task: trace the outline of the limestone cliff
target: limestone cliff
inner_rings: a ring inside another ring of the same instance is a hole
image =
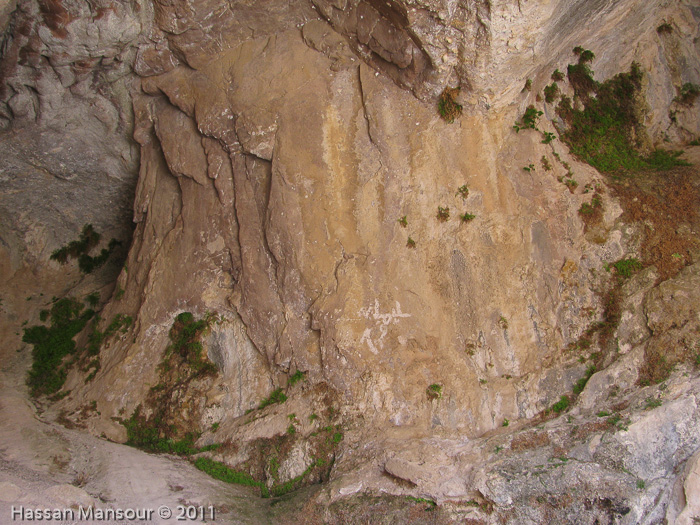
[[[560,135],[564,122],[540,93],[556,69],[566,71],[576,45],[595,50],[594,73],[599,82],[638,63],[643,73],[643,149],[688,142],[700,135],[697,101],[680,105],[678,87],[700,83],[697,1],[451,1],[445,0],[264,2],[81,2],[20,0],[6,31],[2,55],[4,148],[37,170],[21,177],[21,166],[7,167],[9,180],[23,192],[41,175],[43,196],[73,188],[83,207],[61,205],[61,236],[47,233],[49,206],[37,204],[36,215],[16,217],[11,210],[28,202],[8,195],[3,208],[3,276],[17,280],[23,267],[53,277],[63,269],[47,256],[86,221],[125,236],[123,200],[130,198],[136,157],[130,133],[141,151],[133,207],[135,228],[126,261],[100,317],[130,316],[135,323],[102,345],[93,376],[73,367],[56,408],[97,434],[124,442],[126,420],[167,423],[179,438],[187,431],[204,432],[198,444],[229,443],[208,456],[236,467],[245,466],[271,484],[303,477],[325,453],[334,463],[314,476],[329,478],[329,502],[359,492],[420,496],[455,505],[455,515],[515,523],[604,518],[632,524],[689,513],[678,494],[700,446],[697,369],[680,358],[665,392],[639,389],[656,348],[693,344],[697,336],[697,245],[690,241],[673,272],[651,265],[620,292],[620,322],[606,338],[586,339],[611,313],[607,292],[617,285],[609,264],[641,255],[650,241],[620,193],[606,187],[606,178],[546,134]],[[456,87],[463,114],[450,124],[435,109],[445,87]],[[575,410],[546,423],[543,412],[578,388]],[[543,111],[537,128],[516,132],[513,125],[531,104]],[[605,210],[594,225],[580,211],[595,191]],[[285,443],[274,473],[261,451],[274,439]],[[198,340],[182,340],[188,322],[206,318]],[[663,412],[643,410],[646,396],[668,398]],[[625,422],[595,419],[603,409],[625,414]],[[260,407],[278,389],[284,390],[288,401]],[[697,216],[679,217],[688,232],[697,232]],[[696,214],[697,176],[687,188]],[[332,433],[333,451],[316,436]],[[200,357],[216,367],[200,374]],[[92,403],[96,409],[86,419],[81,408]],[[671,298],[680,295],[687,307],[678,308]],[[186,346],[201,343],[202,357]],[[585,353],[571,352],[585,340]]]

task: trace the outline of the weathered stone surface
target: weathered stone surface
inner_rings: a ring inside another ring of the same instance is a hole
[[[610,282],[602,266],[638,251],[639,236],[621,222],[622,209],[608,193],[601,223],[585,235],[578,209],[591,198],[582,189],[601,180],[599,174],[532,129],[514,133],[512,125],[530,103],[545,110],[540,129],[555,133],[553,108],[536,100],[555,67],[565,71],[575,44],[595,50],[597,79],[609,77],[638,59],[645,71],[650,141],[686,140],[698,132],[697,104],[682,108],[672,124],[672,87],[697,80],[697,10],[686,4],[641,1],[455,2],[445,0],[269,2],[161,1],[120,4],[56,1],[53,11],[24,0],[14,20],[29,24],[5,43],[0,114],[8,126],[7,199],[2,203],[3,275],[13,275],[8,311],[16,325],[28,310],[35,316],[41,305],[21,308],[22,285],[34,268],[49,282],[59,267],[43,268],[50,253],[76,224],[95,222],[109,232],[122,230],[137,152],[124,137],[131,131],[140,148],[140,169],[133,208],[134,234],[128,257],[102,316],[133,315],[135,325],[104,343],[94,380],[75,367],[65,383],[71,393],[53,409],[97,434],[122,442],[127,434],[120,422],[141,406],[147,416],[176,315],[191,311],[197,319],[217,314],[201,345],[218,372],[172,392],[170,409],[180,427],[203,432],[199,444],[228,443],[208,456],[235,467],[248,466],[269,484],[290,481],[312,468],[322,452],[333,460],[325,502],[361,492],[427,497],[440,503],[472,500],[484,505],[468,514],[489,523],[600,522],[636,523],[692,513],[696,465],[683,466],[698,450],[697,372],[675,354],[688,353],[699,324],[698,264],[656,287],[657,273],[650,267],[623,286],[622,321],[616,331],[621,357],[592,377],[568,414],[549,420],[542,413],[574,388],[589,366],[564,350],[604,315],[599,292]],[[678,367],[661,387],[637,385],[650,353],[673,355]],[[434,97],[447,85],[459,86],[465,114],[450,126],[437,116]],[[49,232],[55,188],[70,188],[70,199],[83,205],[63,208],[59,234]],[[71,456],[65,445],[34,431],[24,437],[34,449],[56,445],[58,461]],[[570,193],[559,181],[567,164],[575,171],[580,188]],[[262,453],[271,442],[286,445],[275,468]],[[288,401],[257,408],[277,388],[286,389]],[[12,209],[29,198],[37,209],[14,216]],[[671,502],[682,484],[689,497],[687,507]],[[105,277],[72,288],[84,295]],[[656,31],[665,19],[672,20],[672,33]],[[603,410],[620,415],[616,422],[595,415]],[[63,294],[73,285],[60,280],[53,285]],[[450,208],[449,220],[438,220],[438,208]],[[526,78],[533,78],[532,92],[521,92]],[[296,371],[304,372],[302,383],[291,385]],[[46,194],[29,192],[32,185],[46,187]]]

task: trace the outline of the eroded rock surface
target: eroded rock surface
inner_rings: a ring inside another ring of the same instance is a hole
[[[678,105],[676,87],[699,79],[697,7],[691,2],[499,2],[395,1],[229,2],[37,3],[21,0],[13,20],[27,29],[8,28],[3,55],[5,148],[22,160],[4,172],[13,190],[4,215],[41,174],[52,185],[75,185],[75,199],[90,203],[62,227],[101,219],[105,230],[123,231],[124,203],[138,154],[126,137],[132,130],[141,158],[133,208],[134,239],[102,319],[130,315],[135,323],[103,344],[94,378],[74,367],[63,389],[71,393],[51,410],[117,442],[128,438],[123,422],[134,414],[153,420],[164,415],[178,432],[203,432],[198,445],[225,443],[209,457],[253,472],[271,487],[311,473],[314,481],[330,481],[316,501],[327,503],[366,492],[420,496],[456,506],[452,516],[515,523],[593,519],[635,523],[694,512],[694,462],[678,473],[697,451],[697,371],[686,360],[697,332],[697,263],[661,285],[652,266],[621,287],[620,325],[591,353],[599,371],[573,352],[596,323],[607,323],[606,291],[616,284],[605,265],[640,252],[640,232],[621,221],[623,209],[595,170],[572,157],[562,143],[543,141],[544,133],[556,133],[554,106],[536,99],[555,71],[575,61],[574,45],[594,49],[596,78],[608,78],[637,60],[644,71],[647,131],[643,146],[693,139],[699,132],[697,102]],[[7,275],[19,268],[39,268],[59,242],[38,225],[49,221],[45,205],[36,214],[7,222]],[[173,351],[188,360],[190,351],[176,344],[173,327],[183,311],[209,323],[198,345],[217,373],[185,376],[163,368]],[[681,343],[677,369],[662,388],[639,389],[652,358]],[[436,98],[445,86],[458,86],[465,113],[451,125],[437,115]],[[579,211],[599,187],[605,210],[595,228],[586,229]],[[544,109],[538,130],[512,130],[529,103]],[[541,413],[578,388],[572,412],[556,418]],[[290,399],[263,407],[277,388]],[[571,169],[579,185],[569,189],[560,181]],[[20,321],[19,291],[9,304]],[[60,135],[61,145],[49,151],[46,145]],[[33,247],[18,258],[15,245]],[[645,400],[663,398],[663,409]],[[620,355],[606,353],[613,340]]]

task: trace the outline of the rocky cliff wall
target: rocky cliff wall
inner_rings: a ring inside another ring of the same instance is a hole
[[[75,131],[75,140],[110,154],[103,167],[121,156],[125,175],[136,160],[124,136],[132,122],[124,94],[134,71],[140,78],[131,89],[134,137],[141,151],[133,213],[136,226],[126,262],[102,318],[131,315],[135,325],[103,345],[94,379],[75,368],[64,387],[72,393],[57,405],[70,416],[94,401],[98,410],[84,422],[92,432],[123,442],[127,435],[121,423],[140,407],[146,418],[158,413],[153,394],[168,385],[169,421],[181,430],[207,431],[200,442],[227,441],[241,444],[216,456],[232,464],[253,463],[256,442],[285,434],[292,414],[299,419],[299,438],[316,432],[313,414],[343,428],[343,443],[335,461],[333,497],[370,488],[403,494],[398,478],[440,501],[468,499],[476,493],[499,506],[521,508],[534,489],[505,497],[501,489],[510,467],[494,468],[491,437],[507,424],[525,424],[573,389],[589,367],[564,350],[605,316],[606,306],[598,293],[608,282],[604,265],[640,251],[641,231],[620,221],[620,202],[602,189],[605,213],[596,228],[587,228],[578,211],[604,181],[594,169],[572,157],[559,141],[545,144],[541,132],[511,128],[530,103],[544,109],[540,130],[556,134],[553,106],[536,100],[555,68],[565,71],[577,44],[594,50],[596,78],[603,80],[639,61],[644,71],[648,143],[689,140],[699,133],[696,104],[673,115],[675,87],[700,80],[697,46],[697,5],[692,2],[322,2],[307,3],[265,2],[155,2],[86,9],[64,3],[19,3],[29,20],[44,16],[34,56],[13,35],[5,49],[22,51],[38,61],[8,73],[17,83],[4,95],[9,134],[22,134],[24,127],[52,132],[59,123],[97,120],[102,124]],[[163,372],[175,320],[183,312],[215,320],[201,343],[217,374],[178,381]],[[435,100],[445,86],[459,87],[464,114],[451,125],[438,117]],[[128,28],[101,45],[64,49],[65,42],[91,42],[89,20]],[[297,440],[284,466],[287,480],[299,475],[316,453]],[[694,437],[684,429],[668,456],[680,464],[698,448]],[[597,469],[622,446],[615,437],[582,459]],[[543,445],[572,448],[557,422]],[[254,410],[278,387],[287,390],[288,402]],[[658,491],[668,504],[673,467],[658,474]],[[92,88],[81,96],[77,59],[94,61],[85,66]],[[677,407],[690,427],[697,418],[696,402]],[[87,210],[97,218],[105,207],[103,191]],[[655,505],[637,501],[632,519],[649,514]],[[678,397],[695,400],[693,386],[678,382]],[[108,105],[92,95],[107,84],[112,97]],[[647,339],[615,334],[634,349]],[[616,497],[627,501],[635,491],[632,480]],[[571,170],[579,186],[570,189],[560,181]],[[84,141],[84,133],[99,134],[105,143]],[[643,446],[625,441],[630,458]],[[300,384],[289,381],[298,370],[306,375]],[[602,498],[608,486],[601,482],[595,490]],[[76,59],[67,64],[47,54]],[[123,185],[107,185],[121,196]],[[93,114],[101,107],[112,119]]]

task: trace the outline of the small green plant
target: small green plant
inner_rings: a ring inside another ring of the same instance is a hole
[[[211,432],[215,432],[219,429],[220,425],[220,423],[218,422],[216,422],[211,425],[210,430]]]
[[[522,91],[523,92],[527,91],[531,91],[533,82],[531,78],[528,78],[525,83],[524,87]]]
[[[485,379],[481,378],[480,380],[479,378],[479,383],[482,384],[487,384],[488,381]]]
[[[288,435],[292,435],[296,434],[296,429],[294,425],[295,424],[290,424],[286,431]]]
[[[532,163],[522,168],[525,171],[529,172],[533,172],[535,171],[535,167]]]
[[[509,425],[509,420],[506,418],[505,418],[502,423],[502,427],[508,427]]]
[[[674,100],[679,103],[686,106],[690,106],[694,104],[695,100],[700,96],[700,86],[692,83],[684,83],[679,90],[679,94]]]
[[[545,155],[544,154],[541,158],[541,162],[542,166],[545,171],[550,171],[552,170],[552,166],[551,164]]]
[[[503,446],[496,446],[494,450],[494,453],[497,454],[502,450],[503,450]]]
[[[574,54],[578,55],[580,64],[588,63],[595,59],[595,55],[592,51],[583,49],[581,46],[578,46],[573,49]]]
[[[466,213],[459,215],[461,222],[468,222],[474,219],[476,215],[465,212]]]
[[[427,390],[427,394],[429,399],[438,399],[442,398],[442,385],[438,384],[432,384],[428,386]]]
[[[504,330],[507,330],[509,326],[508,320],[503,316],[500,316],[498,323],[500,327]]]
[[[551,132],[543,132],[543,137],[542,144],[548,144],[555,140],[556,138],[555,134]]]
[[[445,222],[449,220],[450,216],[450,211],[449,207],[444,207],[438,206],[438,211],[436,216],[439,222]]]
[[[594,194],[591,203],[583,203],[579,209],[578,213],[583,216],[590,216],[595,215],[598,211],[602,209],[602,199],[598,194]]]
[[[641,490],[645,488],[645,481],[640,479],[641,480],[637,480],[636,485],[637,489]]]
[[[406,228],[408,223],[407,222],[407,216],[405,215],[398,219],[398,223],[403,227]]]
[[[588,381],[596,371],[596,366],[592,365],[588,367],[583,378],[579,379],[573,388],[573,393],[577,395],[581,393],[584,389]]]
[[[559,95],[560,92],[558,84],[554,81],[552,84],[548,85],[544,88],[544,96],[546,103],[550,103],[554,102]]]
[[[416,247],[416,242],[409,236],[407,240],[406,246],[411,249],[417,248]]]
[[[570,400],[568,396],[562,395],[559,401],[552,405],[551,409],[558,414],[568,409],[570,404]]]
[[[651,397],[648,397],[645,402],[645,409],[653,409],[658,407],[662,405],[662,400]]]
[[[554,82],[558,82],[563,81],[565,77],[564,76],[562,72],[558,69],[554,69],[556,70],[552,73],[551,78]]]
[[[124,295],[125,294],[125,290],[118,284],[116,287],[115,292],[115,298],[116,300],[120,300]]]
[[[567,178],[563,179],[563,181],[564,185],[569,189],[572,194],[577,187],[578,187],[578,183],[575,179],[571,178]]]
[[[83,228],[80,236],[78,240],[72,241],[67,245],[52,252],[50,259],[63,264],[67,263],[69,258],[77,258],[88,252],[99,243],[101,236],[96,232],[91,224],[86,224]]]
[[[297,382],[301,381],[305,379],[305,372],[298,370],[289,378],[288,384],[290,387],[297,383]]]
[[[260,404],[258,408],[261,409],[273,404],[279,404],[284,403],[287,399],[286,395],[281,388],[277,388],[272,392],[268,398],[263,399]]]
[[[615,426],[619,423],[621,422],[622,418],[620,414],[615,414],[610,417],[609,417],[607,421],[611,426]]]
[[[630,278],[633,274],[642,269],[642,263],[638,259],[634,258],[628,258],[626,259],[622,259],[616,262],[611,265],[615,270],[616,274],[624,278]]]
[[[521,121],[516,121],[513,127],[518,133],[522,129],[537,129],[537,121],[539,117],[543,115],[543,112],[536,109],[534,105],[530,105],[526,110],[521,119]]]
[[[469,194],[469,190],[467,185],[466,184],[461,186],[457,189],[456,196],[461,196],[463,200],[467,198]]]
[[[438,112],[442,119],[449,123],[453,123],[455,119],[461,116],[463,108],[460,104],[455,101],[460,91],[458,88],[445,88],[439,97],[438,106]]]
[[[337,444],[341,442],[343,439],[343,435],[342,433],[338,431],[339,432],[335,432],[332,437],[331,440],[333,444]]]
[[[313,413],[309,415],[309,421],[312,422],[319,418],[319,416],[315,413]]]
[[[597,417],[603,418],[601,417],[606,417],[610,416],[610,412],[606,411],[600,411],[597,413]]]

